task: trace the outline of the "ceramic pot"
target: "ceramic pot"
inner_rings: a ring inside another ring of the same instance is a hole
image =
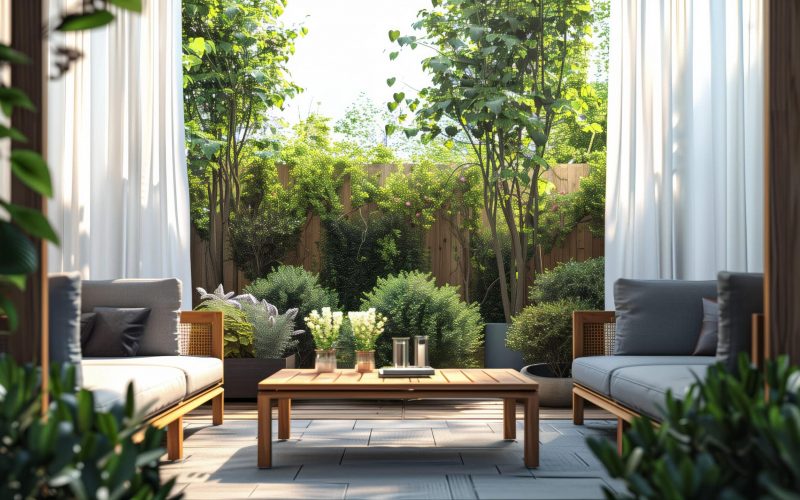
[[[542,363],[538,363],[523,367],[520,371],[524,375],[534,380],[539,383],[539,403],[541,407],[548,407],[561,408],[570,407],[572,403],[572,397],[573,377],[559,377],[555,375],[549,365]]]

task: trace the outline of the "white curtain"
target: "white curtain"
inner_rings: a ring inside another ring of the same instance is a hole
[[[615,0],[611,2],[605,254],[606,258],[606,307],[613,309],[613,282],[619,277],[655,279],[714,279],[718,270],[763,271],[763,229],[764,55],[763,0]]]
[[[50,218],[61,237],[61,247],[51,247],[49,258],[50,272],[77,270],[87,279],[178,277],[184,284],[184,304],[191,305],[190,243],[188,182],[185,156],[181,56],[181,0],[147,0],[141,14],[116,11],[117,17],[110,27],[74,35],[51,37],[52,43],[80,49],[85,55],[65,76],[50,83],[48,90],[48,159],[53,173],[55,194],[49,208]],[[51,16],[63,11],[66,0],[51,0]]]

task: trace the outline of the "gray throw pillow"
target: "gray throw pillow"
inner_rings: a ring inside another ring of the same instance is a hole
[[[719,308],[718,303],[714,300],[706,298],[702,298],[703,308],[703,319],[699,337],[693,355],[698,356],[715,356],[717,349],[718,338]]]
[[[75,366],[76,386],[80,387],[82,383],[80,330],[81,290],[81,281],[79,273],[51,275],[48,280],[49,295],[48,299],[49,307],[49,331],[48,344],[50,361],[58,364],[69,363]]]
[[[697,343],[698,329],[703,317],[702,298],[716,296],[717,285],[715,281],[645,280],[618,279],[614,287],[614,295],[616,314],[616,355],[691,355]]]
[[[719,338],[716,355],[718,361],[724,363],[730,371],[735,371],[737,367],[739,354],[743,352],[749,354],[751,350],[752,320],[752,314],[764,313],[763,296],[763,289],[764,285],[763,274],[747,273],[719,272],[718,277],[719,328]]]
[[[88,313],[82,313],[80,316],[80,337],[81,347],[85,348],[90,338],[93,331],[96,320],[96,313],[92,312]]]
[[[84,357],[127,357],[134,356],[139,352],[140,344],[150,312],[148,308],[113,308],[99,307],[94,310],[96,314],[96,324],[84,352]]]

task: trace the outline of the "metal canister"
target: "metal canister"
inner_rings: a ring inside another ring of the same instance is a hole
[[[425,367],[429,366],[429,357],[428,336],[414,336],[414,346],[415,366],[420,367]]]
[[[395,368],[404,368],[409,366],[409,337],[397,337],[392,339],[393,341],[393,363]]]

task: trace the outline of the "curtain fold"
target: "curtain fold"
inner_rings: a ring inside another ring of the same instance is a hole
[[[51,272],[78,270],[87,279],[178,277],[184,284],[184,304],[191,305],[190,238],[188,180],[184,144],[181,50],[181,0],[145,1],[142,14],[115,10],[116,19],[109,27],[85,33],[51,36],[51,44],[77,48],[85,55],[64,77],[51,81],[48,87],[48,158],[53,174],[55,195],[49,206],[50,219],[62,238],[61,247],[51,247],[48,264]],[[69,1],[51,0],[50,11],[53,16],[62,11]]]
[[[606,307],[613,309],[613,282],[620,277],[651,279],[715,279],[718,270],[763,272],[763,223],[764,63],[763,0],[714,0],[702,3],[689,0],[616,0],[611,2],[606,203]]]

